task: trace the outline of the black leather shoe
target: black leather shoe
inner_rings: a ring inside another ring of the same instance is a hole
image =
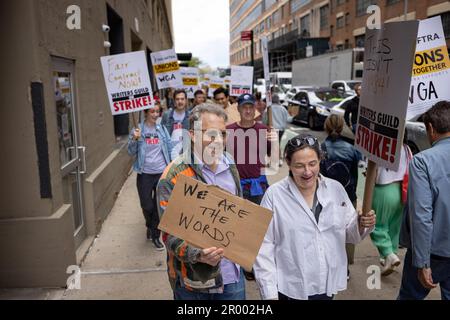
[[[152,240],[152,234],[150,229],[148,227],[147,229],[146,236],[147,240]]]
[[[152,240],[154,245],[156,249],[156,250],[160,251],[164,250],[165,247],[164,246],[157,237],[156,239],[154,239]]]

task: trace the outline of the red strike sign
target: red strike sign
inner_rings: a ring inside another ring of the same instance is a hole
[[[232,94],[234,95],[251,94],[250,89],[244,88],[232,88]]]
[[[397,139],[395,139],[376,133],[361,125],[359,125],[357,130],[356,137],[356,143],[367,151],[371,154],[377,157],[389,162],[394,163],[395,159],[395,153],[397,145]]]
[[[116,112],[128,110],[140,109],[144,107],[152,105],[151,104],[150,98],[151,97],[147,96],[146,97],[142,97],[129,100],[114,102],[114,111]]]

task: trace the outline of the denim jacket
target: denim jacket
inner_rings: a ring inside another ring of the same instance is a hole
[[[129,135],[128,146],[128,154],[131,156],[136,156],[136,159],[133,165],[133,170],[139,174],[142,174],[144,166],[145,160],[145,142],[143,137],[141,136],[138,141],[133,139],[134,128]],[[161,140],[162,144],[162,149],[164,157],[168,165],[171,161],[172,143],[170,135],[167,131],[162,125],[156,124],[156,130]],[[144,130],[144,120],[138,125],[142,133]]]
[[[325,149],[328,157],[332,160],[337,160],[353,162],[357,164],[362,158],[361,153],[352,145],[341,138],[335,139],[337,140],[333,142],[331,138],[327,138],[322,145],[322,149]]]

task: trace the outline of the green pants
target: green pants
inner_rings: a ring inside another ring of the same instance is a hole
[[[390,254],[397,253],[398,249],[399,237],[400,230],[403,212],[403,205],[401,201],[401,183],[392,183],[388,185],[376,185],[374,190],[372,206],[377,216],[375,229],[371,234],[371,238],[373,243],[378,249],[380,256],[384,258]]]

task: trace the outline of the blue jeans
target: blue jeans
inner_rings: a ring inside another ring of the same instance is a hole
[[[185,288],[180,286],[177,281],[176,287],[174,291],[174,300],[246,300],[245,286],[245,282],[243,270],[241,268],[240,273],[240,278],[238,283],[224,285],[224,292],[220,294],[218,293],[202,293],[194,292],[190,291]]]
[[[401,287],[397,300],[423,300],[429,293],[431,289],[424,288],[418,279],[418,269],[412,265],[412,256],[411,251],[409,248],[405,257]],[[433,283],[439,283],[441,290],[441,296],[442,300],[450,300],[450,259],[448,258],[440,259],[432,256],[430,260],[430,265],[432,272]]]

